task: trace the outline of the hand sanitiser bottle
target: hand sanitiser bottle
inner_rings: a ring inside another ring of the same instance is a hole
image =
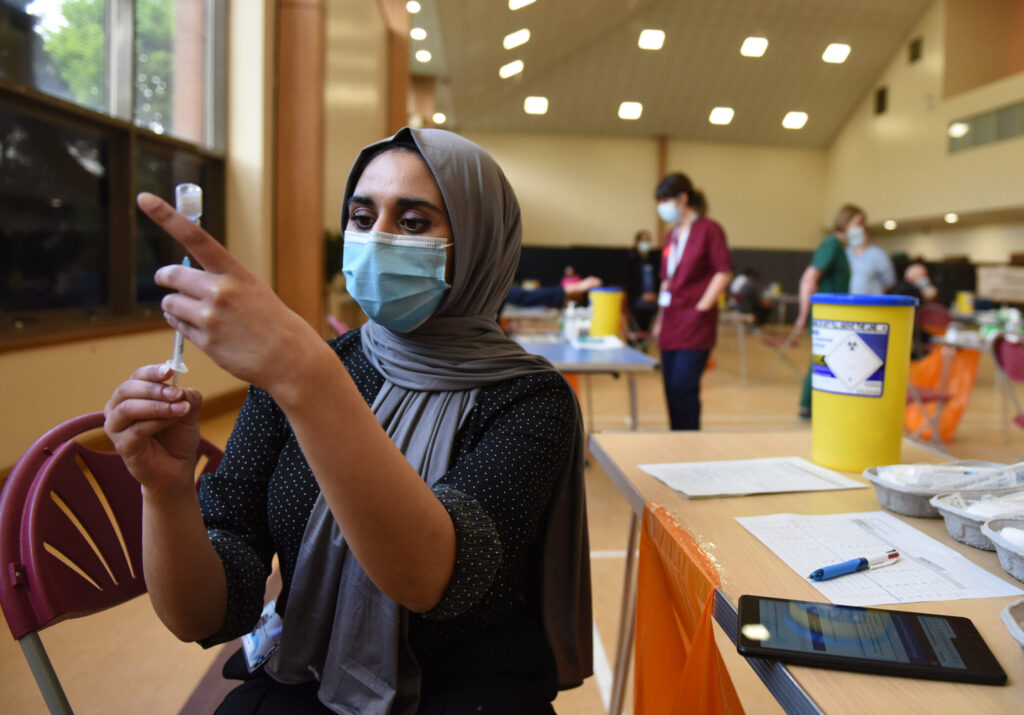
[[[175,193],[176,210],[198,226],[202,215],[202,190],[198,185],[190,183],[184,183],[176,186]],[[174,371],[172,384],[177,386],[179,374],[189,372],[182,359],[184,344],[184,337],[180,331],[175,331],[172,359],[166,362]],[[186,255],[181,264],[189,268],[190,260]]]

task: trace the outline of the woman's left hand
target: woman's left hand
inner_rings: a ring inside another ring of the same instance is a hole
[[[271,392],[297,374],[296,362],[325,344],[312,327],[283,303],[267,284],[251,273],[212,237],[154,194],[142,193],[137,200],[139,208],[188,250],[205,270],[176,265],[162,266],[154,276],[157,284],[175,291],[162,299],[161,306],[167,322],[227,371],[241,379],[259,386]]]

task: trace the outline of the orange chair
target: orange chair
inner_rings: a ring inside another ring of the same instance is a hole
[[[968,404],[976,379],[980,356],[977,350],[939,346],[933,348],[927,356],[910,364],[909,381],[920,390],[922,388],[939,393],[948,393],[948,401],[939,400],[920,406],[916,403],[906,405],[905,427],[908,432],[920,436],[925,442],[932,439],[932,428],[927,425],[928,420],[937,418],[940,438],[947,443],[951,441],[962,415]]]
[[[118,453],[87,448],[73,438],[103,426],[103,413],[94,413],[71,419],[41,436],[24,454],[9,474],[0,497],[0,557],[5,568],[0,584],[0,605],[14,638],[18,640],[50,712],[71,713],[70,705],[37,632],[66,619],[81,617],[112,607],[146,592],[142,566],[142,498],[139,483],[131,476]],[[215,470],[222,456],[221,450],[203,438],[198,448],[198,469]]]
[[[688,532],[661,506],[649,503],[644,510],[639,553],[636,616],[634,706],[635,715],[699,713],[742,713],[743,709],[715,641],[712,621],[715,592],[721,585],[718,573],[708,556]]]

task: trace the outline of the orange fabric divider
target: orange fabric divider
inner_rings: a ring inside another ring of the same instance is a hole
[[[742,713],[743,709],[715,642],[712,619],[715,590],[720,587],[720,578],[711,560],[689,533],[661,506],[649,503],[644,510],[639,553],[636,616],[634,711],[637,715],[700,713]]]
[[[581,400],[579,384],[579,373],[574,373],[564,372],[563,375],[572,387],[578,401]]]
[[[913,385],[949,392],[952,397],[941,410],[939,425],[940,438],[947,443],[952,439],[958,424],[967,405],[975,383],[980,359],[980,351],[968,349],[957,349],[949,369],[949,376],[946,386],[941,386],[943,367],[943,347],[935,346],[925,358],[910,363],[909,380]],[[906,407],[905,424],[908,431],[913,433],[927,421],[916,403],[910,403]],[[938,404],[926,404],[925,408],[929,416],[934,415],[939,408]],[[931,438],[931,428],[925,427],[919,435],[925,442]]]

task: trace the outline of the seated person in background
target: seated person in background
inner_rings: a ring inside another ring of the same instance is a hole
[[[855,294],[865,294],[880,295],[891,289],[897,283],[896,274],[891,260],[884,250],[877,246],[869,243],[869,237],[862,218],[861,222],[849,226],[846,232],[846,254],[850,267],[849,292]]]
[[[577,273],[575,269],[572,265],[568,265],[564,268],[562,280],[560,280],[560,284],[563,288],[580,281],[581,277]]]
[[[561,308],[569,301],[580,301],[592,288],[602,287],[602,280],[595,276],[588,276],[565,285],[557,286],[543,286],[532,289],[526,289],[519,286],[512,286],[506,295],[504,303],[517,305],[525,307],[546,307]]]
[[[521,235],[517,198],[494,160],[472,142],[444,130],[407,128],[361,152],[348,179],[342,208],[348,288],[371,321],[328,343],[209,235],[153,195],[140,194],[139,207],[188,249],[205,270],[173,265],[158,270],[156,283],[172,291],[160,304],[169,323],[231,374],[252,384],[220,466],[195,488],[193,476],[202,395],[195,389],[167,385],[172,370],[164,365],[146,365],[116,389],[105,410],[105,429],[143,490],[145,579],[155,611],[176,636],[208,647],[246,634],[258,621],[275,554],[283,583],[275,608],[284,617],[279,647],[264,667],[228,695],[218,712],[549,713],[558,689],[576,686],[592,672],[592,633],[582,423],[573,390],[551,365],[504,336],[495,319],[519,260]]]
[[[760,276],[756,269],[749,267],[741,272],[734,278],[729,287],[729,296],[731,305],[736,311],[749,316],[754,328],[758,328],[765,323],[770,312],[771,308],[764,304],[758,280]]]
[[[917,298],[921,304],[928,302],[934,302],[937,298],[938,293],[937,289],[931,281],[927,268],[920,260],[909,263],[904,271],[901,281],[896,284],[890,292],[894,294],[911,296]]]
[[[626,288],[628,308],[640,331],[648,331],[658,309],[657,301],[660,270],[660,253],[654,248],[650,233],[644,229],[635,233],[633,246],[629,253],[628,281]]]

